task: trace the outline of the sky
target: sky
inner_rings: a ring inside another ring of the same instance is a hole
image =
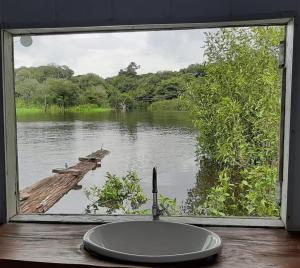
[[[192,29],[194,30],[181,30],[130,32],[104,33],[57,35],[32,36],[33,44],[29,47],[23,47],[20,42],[20,37],[15,37],[14,44],[15,67],[26,66],[39,66],[54,63],[60,65],[67,65],[74,71],[76,75],[90,73],[95,73],[104,78],[117,75],[120,69],[126,68],[130,62],[134,61],[141,66],[137,73],[144,73],[161,71],[166,70],[178,70],[191,64],[203,62],[203,58],[205,34],[208,30]]]

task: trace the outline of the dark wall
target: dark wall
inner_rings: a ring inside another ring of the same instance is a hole
[[[27,28],[83,27],[90,26],[121,25],[148,24],[190,23],[211,22],[237,21],[291,17],[295,17],[295,34],[293,58],[293,79],[291,119],[291,132],[289,161],[289,189],[300,189],[300,96],[299,92],[300,78],[298,74],[300,70],[300,29],[297,24],[300,17],[300,0],[0,0],[0,29]],[[298,212],[300,205],[300,195],[290,195],[288,199],[289,207],[289,216],[290,225],[300,229],[300,216]],[[4,130],[1,92],[0,94],[0,178],[5,177],[4,166],[4,155],[3,136]],[[5,204],[5,189],[4,180],[0,180],[0,222],[4,220]]]
[[[28,0],[24,1],[20,0],[0,0],[0,24],[2,28],[58,27],[116,25],[121,24],[125,25],[136,24],[202,22],[254,19],[265,18],[276,18],[297,15],[300,11],[298,0],[189,0]]]

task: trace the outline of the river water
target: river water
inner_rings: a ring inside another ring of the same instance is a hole
[[[111,153],[102,160],[102,167],[88,173],[81,182],[83,190],[72,190],[46,213],[83,213],[89,202],[84,193],[83,189],[94,185],[103,186],[108,172],[121,176],[126,175],[127,171],[135,170],[141,179],[141,184],[147,196],[151,198],[152,166],[158,166],[158,176],[159,192],[169,197],[176,198],[179,206],[187,196],[188,189],[192,188],[195,182],[198,169],[195,159],[196,141],[197,132],[193,128],[187,114],[183,112],[163,112],[136,111],[125,113],[112,112],[96,113],[75,113],[19,116],[17,125],[18,137],[19,184],[21,189],[37,181],[50,175],[53,168],[64,167],[66,162],[70,166],[78,163],[78,157],[87,155],[101,148],[108,149]]]

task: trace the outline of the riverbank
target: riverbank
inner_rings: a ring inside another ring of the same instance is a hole
[[[63,109],[62,107],[56,106],[50,106],[46,109],[43,107],[34,106],[30,107],[18,107],[17,105],[16,112],[17,116],[22,116],[38,114],[43,114],[47,113],[50,114],[59,113],[70,112],[74,113],[78,112],[83,113],[96,113],[107,112],[113,110],[112,108],[108,107],[99,107],[91,105],[81,105],[79,106],[70,107]]]
[[[112,111],[116,109],[109,107],[99,107],[95,105],[90,104],[67,107],[64,108],[56,105],[47,106],[47,109],[43,106],[39,106],[21,105],[17,104],[16,113],[17,111],[17,116],[25,116],[47,114],[66,113],[64,112],[73,113],[98,113]],[[179,99],[172,99],[170,100],[162,100],[154,102],[148,106],[146,106],[141,109],[131,109],[134,110],[147,110],[155,112],[164,111],[168,112],[181,111],[187,111],[187,110],[183,102]]]

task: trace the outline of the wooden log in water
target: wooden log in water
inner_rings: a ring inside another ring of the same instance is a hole
[[[76,174],[70,172],[65,172],[62,174],[57,174],[43,179],[28,187],[27,187],[20,191],[20,213],[25,214],[29,214],[44,213],[48,210],[62,198],[66,194],[72,189],[77,187],[78,184],[82,179],[86,173],[98,167],[99,165],[98,161],[90,160],[96,158],[102,160],[109,152],[109,151],[101,149],[87,156],[87,160],[81,161],[75,165],[69,168],[71,170],[80,171]],[[68,169],[64,169],[67,171]]]

